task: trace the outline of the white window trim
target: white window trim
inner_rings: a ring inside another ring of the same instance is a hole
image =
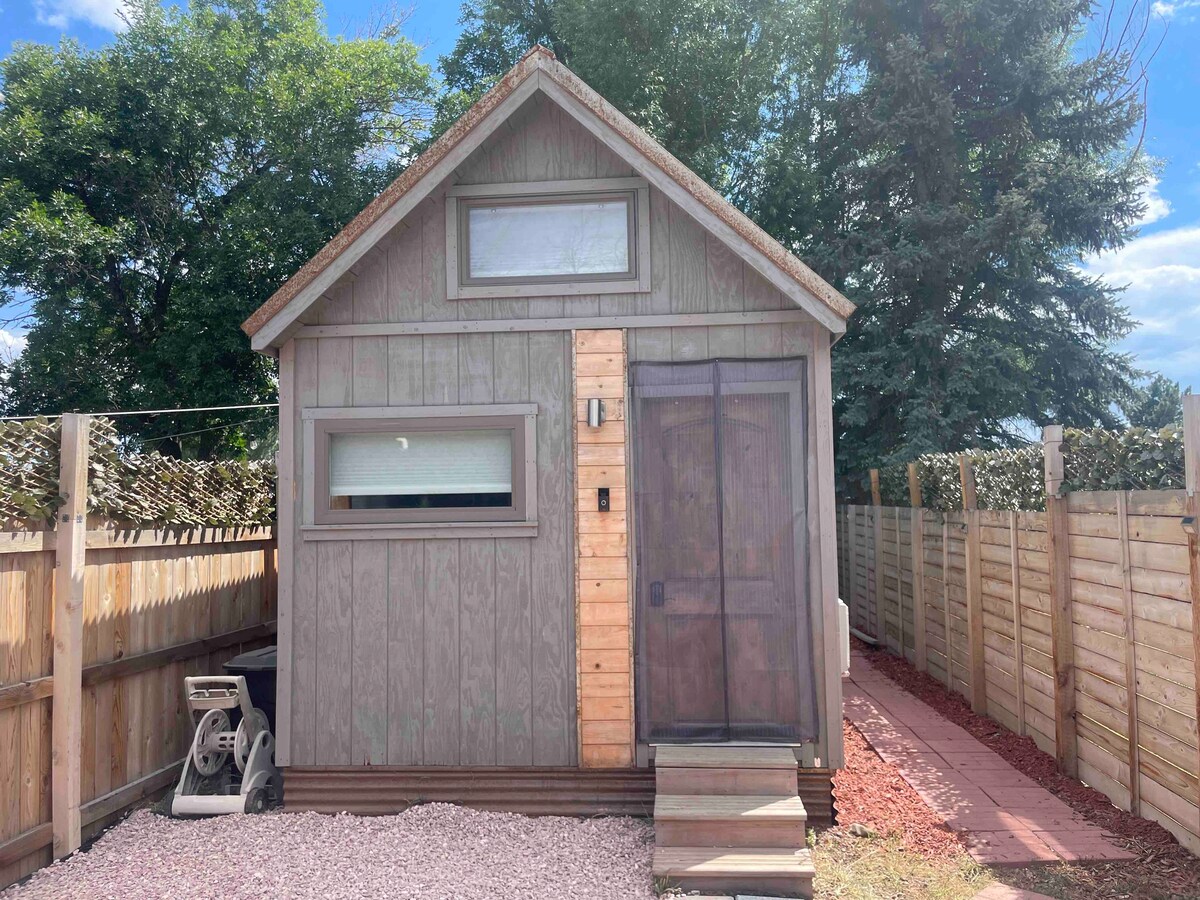
[[[301,475],[301,535],[303,540],[347,540],[499,537],[535,537],[537,533],[537,403],[512,404],[381,407],[306,407],[301,410],[303,437],[303,471]],[[524,459],[517,462],[524,465],[525,518],[520,521],[379,522],[316,524],[317,500],[316,496],[317,422],[336,420],[420,419],[446,419],[448,429],[456,418],[493,417],[524,416]]]
[[[634,177],[471,185],[454,185],[448,189],[446,197],[446,286],[448,299],[475,299],[627,293],[649,293],[651,286],[649,185],[646,179]],[[634,191],[634,217],[635,233],[633,241],[636,277],[613,280],[564,279],[560,281],[475,285],[462,284],[459,261],[459,199],[498,197],[527,199],[533,197],[560,194],[574,195],[606,191]]]

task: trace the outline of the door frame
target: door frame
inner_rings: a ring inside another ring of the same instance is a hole
[[[790,361],[803,361],[803,374],[801,380],[779,381],[740,381],[727,383],[742,389],[738,393],[785,393],[789,395],[789,432],[802,443],[798,454],[792,454],[792,491],[799,485],[804,495],[804,516],[794,517],[797,527],[794,536],[796,558],[804,561],[795,568],[796,596],[805,598],[809,606],[809,628],[812,629],[811,540],[811,507],[814,502],[810,473],[812,451],[811,438],[812,355],[805,353],[774,357],[716,357],[693,360],[641,360],[628,362],[629,369],[638,364],[682,366],[730,362],[762,363]],[[638,664],[640,566],[636,484],[639,476],[634,425],[634,385],[627,371],[625,390],[626,489],[627,493],[630,567],[630,621],[633,642],[632,691],[632,718],[635,767],[651,766],[657,742],[644,741],[639,735]],[[719,742],[699,741],[683,742],[693,746],[766,746],[792,748],[799,763],[812,756],[817,742],[777,742],[734,740]],[[700,396],[715,391],[709,384],[642,388],[660,396]],[[819,659],[821,648],[813,644],[812,653],[814,687],[819,689],[821,678]],[[818,721],[818,731],[824,731],[824,724]]]

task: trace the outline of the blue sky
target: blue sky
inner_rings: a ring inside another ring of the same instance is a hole
[[[1125,247],[1085,261],[1085,270],[1103,276],[1115,285],[1128,285],[1124,300],[1141,325],[1124,344],[1141,367],[1163,373],[1200,392],[1200,101],[1200,65],[1196,64],[1195,48],[1200,45],[1200,0],[1146,0],[1152,4],[1151,44],[1163,41],[1149,68],[1149,115],[1145,141],[1147,149],[1161,164],[1157,180],[1147,188],[1148,211],[1139,236]],[[56,42],[64,33],[94,47],[105,42],[120,25],[121,0],[0,0],[0,53],[7,53],[15,41]],[[451,49],[458,31],[458,3],[416,0],[406,33],[422,47],[425,60],[435,65],[438,56]],[[327,4],[327,18],[331,31],[351,34],[382,4],[370,0]],[[20,347],[20,338],[0,329],[0,356]],[[1097,44],[1101,25],[1097,22],[1085,39],[1085,46]],[[1133,0],[1117,0],[1117,21]]]

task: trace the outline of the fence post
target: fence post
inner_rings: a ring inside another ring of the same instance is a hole
[[[927,671],[927,651],[926,647],[924,585],[924,516],[922,508],[921,486],[917,463],[908,463],[907,470],[910,505],[910,527],[912,562],[914,632],[914,664],[919,671]]]
[[[61,420],[59,491],[65,502],[58,512],[56,524],[53,639],[52,724],[52,833],[54,858],[61,858],[77,850],[81,842],[82,668],[83,617],[86,531],[87,527],[87,481],[90,416],[66,413]]]
[[[965,539],[966,561],[968,652],[971,677],[970,692],[972,709],[976,714],[986,715],[987,709],[984,658],[984,643],[982,609],[982,588],[980,531],[974,470],[970,457],[964,454],[959,457],[960,480],[967,527]]]
[[[887,650],[886,624],[883,605],[884,586],[882,568],[882,503],[879,474],[878,469],[870,469],[869,474],[872,505],[872,552],[869,559],[869,572],[873,574],[874,588],[873,602],[875,615],[875,636],[883,649]]]
[[[1021,565],[1019,519],[1018,511],[1009,511],[1010,557],[1012,592],[1012,609],[1014,628],[1015,683],[1017,708],[1018,732],[1022,737],[1026,734],[1025,720],[1026,710],[1024,675],[1022,603],[1021,594]]]
[[[1125,676],[1127,695],[1126,721],[1130,778],[1130,812],[1141,815],[1140,778],[1140,750],[1135,642],[1134,605],[1131,572],[1130,530],[1127,492],[1122,491],[1117,494],[1117,508],[1125,631]]]
[[[1062,451],[1063,428],[1059,425],[1048,425],[1043,430],[1049,581],[1051,600],[1051,645],[1055,679],[1055,738],[1057,763],[1061,772],[1073,778],[1078,776],[1073,627],[1071,601],[1067,500],[1060,494],[1065,472]]]
[[[1184,395],[1183,401],[1185,490],[1187,494],[1187,513],[1193,520],[1188,536],[1190,591],[1193,609],[1200,609],[1200,515],[1200,395]],[[1192,630],[1197,691],[1196,702],[1197,714],[1200,718],[1200,621],[1194,619]]]

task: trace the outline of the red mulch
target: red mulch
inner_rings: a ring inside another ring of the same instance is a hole
[[[896,766],[880,758],[857,729],[848,721],[843,721],[846,765],[833,776],[833,789],[838,811],[838,820],[842,827],[858,824],[864,825],[881,835],[900,834],[905,849],[930,858],[941,858],[960,855],[965,851],[961,840],[924,802],[911,786],[904,780]]]
[[[873,648],[855,639],[855,649],[864,655],[870,664],[908,692],[936,710],[943,716],[966,730],[1020,771],[1028,775],[1087,819],[1118,838],[1118,843],[1139,856],[1136,862],[1116,864],[1128,875],[1131,867],[1147,867],[1147,873],[1153,873],[1151,881],[1160,883],[1175,896],[1200,897],[1200,861],[1178,843],[1172,835],[1158,824],[1119,809],[1103,794],[1058,772],[1055,759],[1037,748],[1033,740],[1008,731],[993,720],[973,713],[967,701],[927,674],[918,671],[905,661],[879,648]]]

